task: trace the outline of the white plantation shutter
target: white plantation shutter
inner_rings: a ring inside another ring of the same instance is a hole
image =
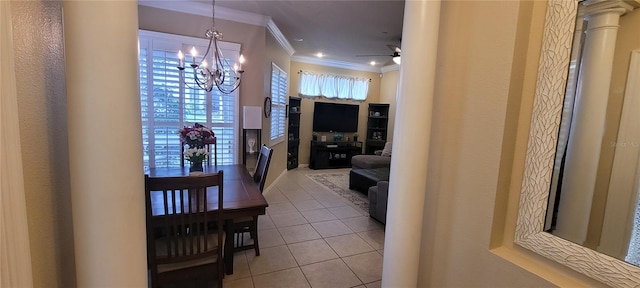
[[[147,45],[142,46],[140,42],[139,47],[139,69],[140,91],[141,114],[142,124],[143,156],[144,164],[145,168],[148,168],[149,159],[150,155],[149,136],[149,129],[148,124],[149,120],[148,90],[149,92],[148,85],[149,85],[147,76],[148,72],[147,59],[148,50]]]
[[[272,102],[270,142],[271,146],[284,140],[286,109],[286,97],[288,89],[287,73],[285,72],[275,64],[272,63],[271,88],[271,97]]]
[[[139,36],[140,46],[140,92],[143,146],[143,156],[145,169],[153,167],[179,167],[181,147],[177,131],[184,126],[191,126],[196,122],[211,128],[217,138],[218,164],[236,164],[238,137],[237,133],[238,105],[238,89],[230,94],[224,94],[216,89],[209,93],[194,86],[192,70],[188,66],[193,61],[189,51],[194,47],[203,55],[209,40],[140,30]],[[221,46],[224,56],[229,59],[238,59],[240,45],[222,42]],[[179,78],[177,51],[181,49],[185,55],[185,76],[186,86]],[[235,60],[228,60],[233,65]],[[212,63],[211,58],[206,61]]]

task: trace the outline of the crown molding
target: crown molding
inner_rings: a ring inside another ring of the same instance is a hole
[[[268,30],[274,37],[282,47],[288,54],[290,56],[291,56],[296,52],[279,29],[273,20],[269,17],[269,19],[266,26]]]
[[[138,1],[139,5],[173,11],[202,16],[211,17],[211,4],[192,1]],[[270,18],[266,16],[254,13],[236,10],[223,7],[216,7],[216,19],[222,19],[242,23],[266,27],[267,24]]]
[[[379,73],[381,72],[380,68],[374,66],[359,64],[348,62],[335,60],[314,58],[315,57],[298,56],[294,56],[290,59],[293,61],[324,66],[339,68],[353,70],[369,72],[375,72]]]
[[[216,19],[221,19],[236,22],[259,26],[266,27],[269,32],[273,35],[284,50],[291,56],[295,53],[295,51],[275,23],[270,17],[254,13],[248,12],[222,7],[216,7]],[[191,1],[138,1],[139,5],[196,15],[210,17],[211,15],[211,6],[206,3]]]
[[[393,71],[396,71],[400,69],[400,65],[396,64],[391,64],[393,65],[388,65],[381,68],[380,71],[381,73],[385,73]]]
[[[273,35],[284,50],[291,56],[295,53],[295,51],[275,23],[270,17],[254,13],[248,12],[222,7],[216,7],[216,19],[221,19],[236,22],[259,26],[266,27],[269,32]],[[211,15],[211,6],[206,3],[191,1],[138,1],[139,5],[196,15],[210,17]]]
[[[373,66],[342,61],[316,58],[303,56],[292,56],[296,52],[272,19],[270,17],[254,13],[237,10],[218,6],[216,9],[216,19],[220,19],[264,27],[270,32],[281,46],[290,56],[292,61],[339,68],[362,71],[379,73],[393,70],[396,64],[380,68]],[[138,1],[139,5],[195,15],[211,17],[211,6],[207,3],[192,1]]]

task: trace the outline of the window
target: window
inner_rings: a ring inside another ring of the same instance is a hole
[[[192,89],[179,80],[177,50],[188,51],[193,47],[203,54],[208,44],[209,40],[140,30],[139,37],[140,99],[141,106],[143,149],[143,157],[145,169],[156,167],[179,167],[181,147],[177,130],[184,126],[190,126],[197,122],[211,128],[217,138],[218,164],[236,164],[238,141],[238,91],[226,95],[215,89],[209,93],[199,88]],[[222,42],[220,46],[226,58],[237,59],[241,45]],[[185,81],[193,84],[193,74],[185,69]],[[188,63],[191,55],[185,55]],[[235,59],[228,61],[234,64]]]
[[[270,144],[273,145],[284,140],[285,128],[286,106],[286,97],[288,89],[287,77],[287,73],[280,68],[275,64],[272,63],[271,88],[272,107],[271,114],[271,121]]]
[[[316,74],[312,72],[302,71],[300,75],[299,95],[313,97],[322,96],[330,98],[348,99],[362,101],[366,100],[368,91],[369,79],[334,75],[330,75]]]

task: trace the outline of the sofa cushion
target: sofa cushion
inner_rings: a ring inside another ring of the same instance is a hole
[[[373,169],[377,168],[390,167],[391,157],[380,156],[376,155],[356,155],[351,158],[351,162],[352,168],[357,169]]]
[[[391,157],[392,151],[392,142],[386,142],[384,147],[381,153],[381,156],[390,157]]]

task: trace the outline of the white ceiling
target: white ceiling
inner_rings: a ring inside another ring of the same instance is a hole
[[[315,55],[318,51],[326,55],[321,60],[331,66],[356,68],[357,66],[373,68],[368,63],[375,60],[377,72],[383,66],[392,64],[390,56],[377,56],[359,57],[355,55],[390,55],[394,52],[387,46],[400,46],[404,7],[404,0],[374,1],[351,0],[325,1],[295,0],[281,0],[275,1],[257,0],[216,0],[216,18],[231,20],[243,18],[238,16],[238,11],[249,12],[243,14],[253,16],[266,16],[264,25],[271,20],[294,50],[293,60],[312,62],[320,60]],[[179,5],[173,5],[175,9],[168,7],[168,1],[141,1],[140,4],[185,12],[186,6],[192,5],[192,13],[211,16],[211,9],[203,9],[205,4],[211,7],[208,1],[185,3],[191,1],[181,1]]]

